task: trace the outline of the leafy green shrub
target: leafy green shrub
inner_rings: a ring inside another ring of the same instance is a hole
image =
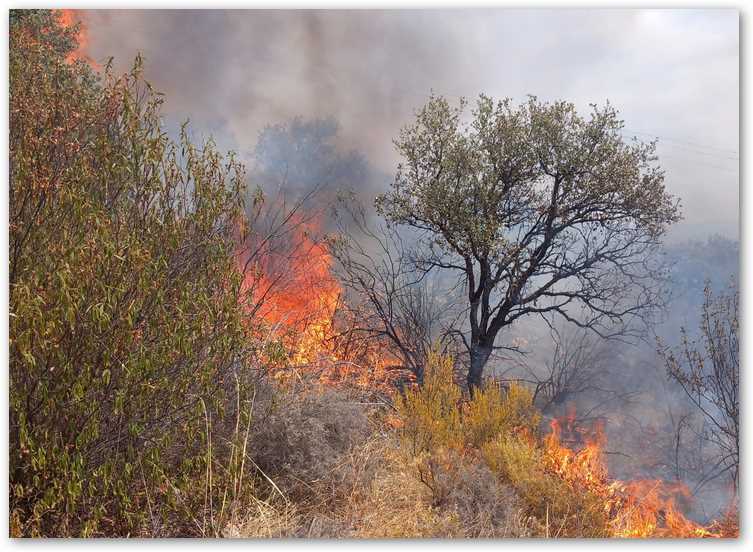
[[[222,157],[211,142],[193,146],[184,127],[176,143],[169,139],[159,120],[162,98],[142,80],[138,61],[132,72],[116,79],[107,70],[102,80],[83,62],[70,63],[67,56],[75,47],[75,29],[62,29],[55,14],[47,10],[11,13],[10,44],[10,505],[12,534],[62,536],[208,533],[216,511],[227,501],[229,488],[237,495],[243,430],[249,422],[247,404],[252,391],[246,368],[249,338],[237,301],[240,279],[233,262],[233,235],[243,211],[243,168],[231,157]]]

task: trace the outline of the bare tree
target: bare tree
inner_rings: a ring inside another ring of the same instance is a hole
[[[353,311],[350,318],[359,322],[348,330],[362,334],[367,339],[384,339],[402,361],[402,366],[413,374],[419,384],[423,382],[424,369],[429,351],[438,344],[446,354],[452,347],[451,331],[458,319],[458,312],[454,307],[451,294],[440,297],[429,276],[416,270],[413,252],[404,237],[395,228],[382,224],[370,225],[363,206],[351,198],[343,198],[337,220],[340,228],[337,238],[330,241],[330,250],[338,262],[338,271],[341,283],[354,294],[349,305]]]
[[[570,335],[551,328],[551,335],[554,348],[550,359],[546,364],[546,371],[542,373],[529,369],[529,374],[533,379],[528,381],[534,384],[534,401],[545,414],[552,408],[574,400],[576,396],[592,391],[603,391],[600,373],[601,363],[605,358],[604,352],[588,334],[582,331]]]
[[[720,472],[718,462],[719,457],[716,445],[708,440],[706,436],[709,430],[708,423],[699,412],[691,407],[686,406],[678,413],[671,412],[671,406],[668,413],[669,429],[666,433],[664,452],[664,462],[671,470],[671,474],[676,480],[693,481],[691,492],[695,495],[711,482],[719,479],[720,475],[725,472]]]
[[[556,316],[605,336],[624,333],[663,300],[658,284],[665,272],[655,255],[668,225],[680,219],[676,200],[664,190],[662,169],[655,165],[655,143],[626,143],[621,135],[622,123],[609,103],[603,108],[594,107],[589,120],[578,116],[573,103],[541,103],[534,98],[514,109],[508,99],[497,103],[481,95],[469,125],[463,122],[464,101],[455,109],[442,97],[433,97],[418,111],[415,123],[404,128],[394,143],[403,159],[390,191],[377,199],[377,209],[391,222],[411,227],[421,234],[426,252],[418,266],[427,271],[436,269],[454,271],[465,284],[469,332],[462,336],[469,355],[468,385],[471,390],[481,384],[483,373],[501,330],[526,315]]]
[[[686,329],[682,328],[682,344],[678,350],[669,349],[659,341],[659,352],[665,364],[669,378],[679,384],[691,402],[702,415],[706,426],[702,433],[704,438],[719,450],[713,469],[706,475],[707,479],[729,474],[736,486],[737,482],[739,459],[739,365],[738,318],[739,292],[734,281],[729,292],[714,295],[708,284],[705,289],[700,328],[700,337],[693,339]]]

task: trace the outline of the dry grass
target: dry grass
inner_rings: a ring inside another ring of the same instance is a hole
[[[255,475],[255,497],[225,528],[222,535],[239,538],[292,537],[325,538],[450,538],[603,537],[612,535],[603,497],[578,481],[572,481],[548,467],[546,441],[536,430],[537,414],[532,408],[530,394],[516,385],[504,392],[488,386],[468,401],[459,395],[448,375],[447,365],[440,363],[435,374],[427,370],[427,384],[419,390],[409,391],[396,402],[396,411],[364,399],[357,390],[302,384],[263,394],[254,411],[254,427],[249,443]],[[718,531],[725,534],[737,518],[731,514]]]
[[[452,470],[436,474],[449,488],[441,503],[437,502],[434,493],[421,479],[419,466],[407,460],[396,439],[390,435],[374,437],[345,453],[327,476],[311,483],[312,493],[306,503],[292,503],[279,498],[254,505],[240,524],[228,527],[224,536],[239,538],[288,537],[329,538],[374,538],[441,537],[450,538],[481,537],[494,538],[530,536],[529,522],[521,516],[517,498],[510,488],[498,482],[489,469],[479,462],[458,462]]]
[[[402,537],[435,537],[456,538],[479,537],[521,537],[529,534],[526,522],[521,516],[517,498],[510,488],[500,483],[483,464],[473,459],[464,459],[449,453],[441,459],[409,459],[394,441],[389,441],[382,450],[383,466],[377,473],[371,485],[370,492],[363,502],[355,504],[361,523],[354,536],[369,538]]]
[[[249,441],[255,467],[267,485],[264,499],[258,498],[223,531],[224,536],[238,538],[291,537],[338,538],[439,537],[509,537],[526,536],[531,532],[521,516],[517,497],[511,488],[501,483],[479,458],[463,458],[452,452],[441,458],[415,457],[396,432],[382,423],[384,412],[371,403],[364,404],[359,395],[351,390],[301,385],[276,393],[264,393],[267,399],[258,400],[255,413],[256,424]],[[430,485],[426,469],[430,463],[432,471]]]
[[[265,474],[272,475],[280,488],[285,488],[289,498],[306,501],[321,494],[320,486],[329,484],[329,478],[343,456],[353,447],[366,441],[373,430],[369,418],[370,408],[359,403],[357,396],[344,391],[323,387],[300,387],[286,389],[274,394],[269,394],[267,400],[259,401],[254,416],[256,421],[248,443],[255,463]]]

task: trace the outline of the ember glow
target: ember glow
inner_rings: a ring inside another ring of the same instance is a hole
[[[551,432],[545,439],[545,460],[548,468],[575,488],[588,492],[602,499],[605,512],[609,518],[613,536],[621,538],[660,538],[737,537],[738,527],[722,527],[719,521],[705,527],[688,519],[681,510],[689,505],[692,498],[690,491],[684,483],[658,480],[641,480],[621,481],[610,478],[604,456],[606,441],[603,423],[597,422],[592,428],[586,429],[576,427],[573,410],[565,418],[551,420]],[[565,440],[574,442],[583,441],[578,450],[564,445]]]

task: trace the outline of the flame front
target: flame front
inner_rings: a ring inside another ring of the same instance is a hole
[[[718,521],[706,527],[687,519],[679,509],[680,504],[690,502],[691,494],[685,483],[656,480],[642,480],[622,481],[610,479],[603,452],[606,442],[603,423],[597,423],[591,431],[577,431],[574,422],[574,410],[565,419],[551,421],[551,432],[545,439],[545,466],[572,486],[593,494],[601,499],[610,523],[613,536],[623,538],[665,537],[670,538],[721,537],[737,536],[738,531],[736,526],[723,529]],[[576,451],[562,444],[562,433],[580,433],[586,443]]]
[[[346,359],[336,345],[335,315],[340,305],[343,289],[332,271],[333,260],[326,247],[316,238],[320,229],[317,221],[294,217],[289,234],[282,245],[268,243],[247,245],[238,256],[244,276],[242,290],[248,298],[246,307],[251,318],[261,317],[285,343],[291,365],[312,370],[315,364],[336,370],[342,380],[344,365],[359,377],[366,375]],[[551,422],[551,432],[544,440],[544,461],[546,469],[580,492],[587,492],[599,499],[609,522],[610,535],[621,538],[665,537],[669,538],[732,537],[738,534],[736,514],[731,507],[726,523],[715,522],[705,527],[687,518],[681,510],[691,502],[691,494],[685,483],[646,479],[626,481],[611,479],[605,460],[605,421],[600,419],[589,427],[577,425],[575,409],[571,409],[566,416]],[[387,363],[382,352],[371,351],[367,354],[372,371],[369,385],[373,384],[374,369],[383,371]],[[331,371],[321,376],[323,382],[336,383]]]
[[[334,317],[342,292],[340,284],[331,272],[332,259],[325,246],[315,239],[320,230],[317,222],[294,216],[290,226],[292,230],[283,245],[272,246],[271,242],[249,245],[254,252],[251,264],[247,253],[239,256],[244,275],[242,294],[249,294],[248,309],[264,319],[278,334],[282,335],[293,354],[291,362],[298,365],[314,362],[322,353],[334,354],[327,344],[333,336]]]

